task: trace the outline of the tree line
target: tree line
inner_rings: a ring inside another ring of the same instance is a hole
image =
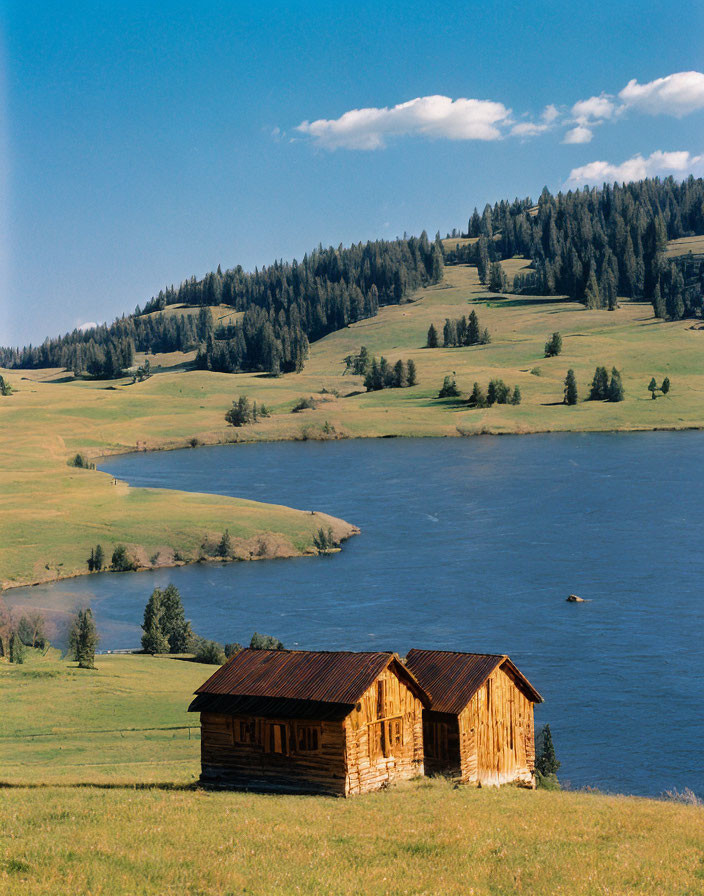
[[[468,222],[468,236],[476,240],[445,251],[445,263],[476,263],[482,283],[490,283],[493,263],[518,255],[531,259],[531,270],[514,278],[513,291],[546,295],[563,294],[583,303],[589,308],[617,308],[617,296],[650,299],[657,317],[676,319],[703,314],[704,263],[684,257],[669,260],[664,254],[667,241],[704,232],[704,180],[691,177],[680,184],[670,177],[662,181],[656,178],[624,185],[615,184],[552,196],[546,187],[535,206],[529,198],[487,205],[481,215],[475,209]]]
[[[325,249],[321,245],[298,262],[281,262],[246,273],[241,266],[224,272],[219,268],[198,281],[194,276],[177,287],[167,287],[131,315],[122,317],[111,324],[72,332],[32,347],[0,348],[0,366],[11,368],[64,367],[78,375],[84,373],[107,378],[119,376],[133,364],[134,352],[189,351],[198,348],[197,365],[202,368],[223,371],[264,371],[275,374],[302,369],[309,343],[360,319],[376,316],[380,305],[399,303],[415,290],[443,278],[443,253],[439,238],[431,244],[424,230],[421,236]],[[221,303],[244,313],[241,321],[229,326],[214,327],[210,308]],[[199,314],[152,314],[177,304],[200,307]]]

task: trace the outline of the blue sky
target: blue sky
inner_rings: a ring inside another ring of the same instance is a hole
[[[108,320],[141,304],[165,284],[240,263],[247,268],[301,255],[319,242],[333,244],[464,226],[474,205],[591,182],[661,173],[702,173],[704,142],[704,56],[704,4],[612,2],[591,10],[581,3],[281,3],[67,3],[5,2],[1,8],[0,204],[0,344],[35,342],[88,321]]]

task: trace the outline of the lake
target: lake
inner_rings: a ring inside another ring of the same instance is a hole
[[[7,593],[8,603],[64,607],[92,603],[105,649],[138,645],[143,608],[153,587],[176,583],[195,632],[218,640],[247,642],[255,630],[278,636],[289,647],[336,649],[393,649],[403,654],[412,646],[509,654],[547,701],[536,709],[536,725],[550,722],[565,782],[649,796],[687,787],[704,796],[701,744],[704,738],[703,561],[704,483],[698,471],[704,452],[703,432],[632,434],[562,434],[461,439],[369,440],[238,445],[110,458],[100,467],[132,484],[221,493],[328,512],[358,525],[362,532],[331,557],[198,566],[133,574],[103,574]],[[581,605],[564,602],[571,591],[588,600]]]

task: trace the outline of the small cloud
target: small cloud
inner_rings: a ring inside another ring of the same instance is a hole
[[[599,96],[594,96],[588,99],[579,101],[574,104],[571,111],[577,124],[584,126],[612,118],[616,109],[612,96],[603,93]]]
[[[78,325],[77,328],[79,331],[84,332],[97,327],[99,323],[92,321],[88,322],[85,322]]]
[[[596,161],[572,170],[567,183],[576,186],[586,184],[616,183],[639,181],[649,177],[674,174],[683,177],[689,174],[699,175],[704,174],[704,154],[692,155],[687,151],[656,151],[646,158],[638,154],[620,164],[614,164],[604,161]]]
[[[320,119],[312,122],[306,121],[297,126],[298,131],[311,137],[318,145],[328,149],[344,148],[362,150],[373,150],[385,147],[389,138],[403,136],[417,136],[446,139],[491,141],[500,139],[503,135],[502,128],[510,123],[510,110],[499,102],[466,98],[453,99],[443,96],[425,96],[392,107],[352,109],[336,119]]]
[[[566,133],[562,142],[565,144],[582,144],[589,143],[593,137],[593,132],[590,128],[583,125],[579,125],[566,132]]]
[[[627,107],[634,108],[651,115],[664,114],[680,117],[704,107],[704,74],[697,71],[676,73],[641,84],[634,78],[619,92],[619,98]]]
[[[550,104],[545,107],[541,117],[544,123],[549,124],[554,123],[559,116],[559,112],[557,108],[554,104]]]
[[[271,130],[270,135],[274,141],[278,142],[282,140],[285,135],[283,131],[277,126]]]

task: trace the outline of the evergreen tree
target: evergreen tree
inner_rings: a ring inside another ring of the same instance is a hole
[[[578,400],[578,394],[576,380],[574,370],[570,369],[567,373],[564,384],[564,398],[563,400],[566,405],[576,405]]]
[[[145,608],[143,625],[142,626],[144,633],[141,640],[143,650],[151,655],[169,653],[169,641],[164,631],[163,620],[164,616],[163,593],[160,589],[154,589]]]
[[[589,399],[599,401],[607,400],[609,393],[609,380],[606,368],[602,366],[597,366],[593,377]]]
[[[613,366],[611,377],[608,388],[608,400],[611,402],[620,402],[624,400],[624,391],[620,372]]]
[[[481,235],[477,244],[477,265],[480,282],[486,285],[488,278],[490,261],[489,254],[489,244],[485,235]]]
[[[95,548],[94,555],[94,569],[99,572],[104,568],[105,564],[105,557],[103,549],[101,544],[97,544]]]
[[[487,400],[483,390],[478,382],[474,382],[473,389],[469,398],[468,403],[471,407],[478,408],[482,408],[486,406]]]
[[[669,377],[665,377],[662,384],[661,389],[663,395],[667,395],[670,390],[670,382]]]
[[[656,381],[654,377],[652,377],[647,389],[651,392],[651,396],[653,400],[656,398],[656,392],[658,388]]]
[[[22,664],[24,663],[26,651],[25,646],[18,632],[14,630],[10,636],[9,649],[9,655],[10,663],[17,664]]]
[[[427,335],[427,348],[438,348],[438,335],[435,326],[431,322]]]
[[[459,396],[460,393],[454,377],[449,375],[446,375],[442,386],[438,394],[438,398],[454,397]]]
[[[545,358],[549,357],[558,356],[562,350],[562,338],[560,333],[556,331],[552,335],[550,339],[545,344]]]
[[[231,537],[227,528],[223,533],[217,549],[218,555],[223,558],[227,558],[231,556],[232,550]]]
[[[508,281],[506,275],[500,262],[498,261],[491,264],[489,280],[489,290],[493,292],[502,293],[508,291]]]
[[[478,344],[480,340],[480,333],[478,316],[473,309],[469,316],[467,328],[467,345],[473,345]]]
[[[417,374],[415,362],[411,359],[409,359],[406,364],[406,378],[408,386],[415,386],[417,382]]]
[[[597,309],[602,307],[598,284],[594,272],[592,271],[588,280],[585,292],[585,303],[588,309]]]
[[[562,764],[557,760],[551,733],[549,723],[543,727],[541,734],[542,746],[539,754],[536,760],[536,770],[544,777],[555,775]]]
[[[94,549],[91,549],[91,553],[87,561],[88,568],[90,572],[94,571],[95,567]]]
[[[510,403],[513,405],[520,405],[522,398],[521,392],[519,387],[517,384],[514,388],[513,393],[511,397]]]
[[[94,659],[99,639],[93,618],[91,608],[83,610],[79,609],[69,632],[69,653],[78,664],[78,668],[89,669],[95,668]]]
[[[395,364],[393,369],[394,373],[394,388],[400,388],[407,386],[407,379],[406,366],[402,360],[398,360]]]

